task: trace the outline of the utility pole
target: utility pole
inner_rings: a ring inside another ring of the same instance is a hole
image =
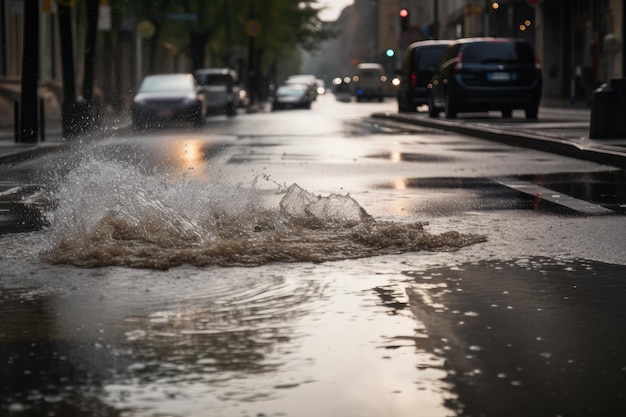
[[[24,45],[22,67],[21,94],[21,101],[19,135],[19,142],[36,143],[38,139],[39,128],[38,117],[38,82],[39,60],[39,2],[33,1],[24,1]]]
[[[93,126],[92,106],[93,70],[95,51],[95,43],[98,13],[98,0],[89,0],[87,9],[88,17],[87,39],[86,44],[83,92],[84,97],[77,101],[74,63],[71,16],[71,6],[58,5],[58,15],[59,23],[64,100],[62,107],[62,124],[64,137],[71,138],[90,130]]]
[[[73,137],[78,133],[76,127],[78,117],[76,115],[76,94],[72,36],[70,7],[58,4],[58,14],[60,38],[61,56],[63,87],[62,119],[63,137]]]
[[[83,94],[85,113],[83,119],[83,126],[90,131],[94,126],[94,104],[93,95],[94,73],[95,54],[97,27],[99,8],[99,0],[87,0],[87,27],[86,46],[84,60],[84,71]]]

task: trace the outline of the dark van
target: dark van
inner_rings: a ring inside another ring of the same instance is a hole
[[[426,40],[412,43],[406,50],[403,57],[402,67],[399,73],[401,82],[397,93],[398,109],[399,112],[416,112],[418,106],[427,104],[429,93],[427,86],[436,70],[441,56],[446,48],[451,42],[450,40]]]

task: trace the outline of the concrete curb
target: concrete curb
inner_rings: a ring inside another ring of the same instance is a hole
[[[426,117],[405,115],[398,113],[375,113],[370,117],[391,120],[398,122],[439,129],[507,144],[513,146],[529,148],[608,165],[626,168],[626,148],[590,142],[588,146],[574,141],[555,137],[538,132],[514,131],[474,124],[466,121],[456,121]]]

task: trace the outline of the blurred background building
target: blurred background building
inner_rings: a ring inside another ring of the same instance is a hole
[[[625,0],[356,0],[344,10],[336,21],[323,23],[337,32],[337,37],[319,42],[317,52],[302,53],[302,59],[293,55],[285,59],[258,57],[268,62],[260,66],[265,84],[275,83],[295,72],[314,73],[327,81],[352,74],[356,65],[362,62],[377,62],[383,65],[391,79],[399,65],[403,51],[412,42],[433,38],[455,38],[473,36],[517,37],[526,39],[534,45],[544,73],[544,99],[568,102],[574,105],[588,105],[593,89],[612,78],[624,77],[626,59],[624,38]],[[184,45],[171,39],[176,30],[163,30],[166,23],[191,24],[184,20],[198,18],[186,13],[162,15],[159,27],[153,27],[149,21],[131,14],[115,13],[109,4],[112,0],[98,0],[100,8],[93,79],[94,93],[105,106],[121,107],[130,100],[141,78],[147,73],[191,71],[193,67],[192,39]],[[25,2],[39,2],[38,30],[39,46],[38,72],[39,96],[50,110],[63,99],[61,46],[57,3],[72,7],[73,58],[78,92],[84,82],[86,50],[87,25],[85,16],[86,0],[0,0],[0,119],[4,124],[13,122],[14,102],[19,99],[25,40]],[[219,34],[222,45],[211,45],[209,53],[201,58],[206,66],[226,64],[244,73],[250,56],[248,40],[257,35],[252,21],[231,20],[215,15],[211,34]],[[242,3],[231,2],[235,10]]]

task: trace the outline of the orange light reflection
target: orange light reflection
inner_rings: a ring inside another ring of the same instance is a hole
[[[173,150],[174,156],[174,163],[180,167],[181,171],[192,175],[199,178],[206,176],[205,168],[207,163],[204,159],[202,150],[204,142],[197,140],[184,140],[182,141],[177,141],[174,146]]]

